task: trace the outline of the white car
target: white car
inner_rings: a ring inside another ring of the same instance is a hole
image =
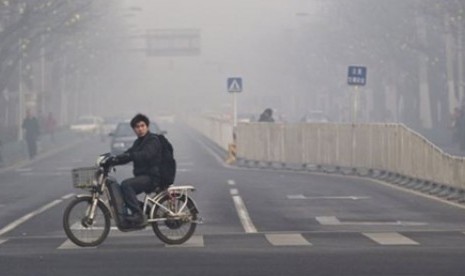
[[[97,134],[101,134],[103,131],[103,119],[99,117],[95,116],[80,116],[77,121],[70,126],[70,130],[80,133]]]

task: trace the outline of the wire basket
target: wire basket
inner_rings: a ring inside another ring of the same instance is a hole
[[[81,168],[77,168],[72,170],[72,176],[73,186],[76,188],[86,189],[96,185],[97,183],[97,176],[98,168],[96,167],[85,167]]]

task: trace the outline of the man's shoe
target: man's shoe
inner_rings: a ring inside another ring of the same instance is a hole
[[[147,224],[147,222],[146,217],[141,214],[143,213],[136,213],[134,214],[126,217],[126,221],[130,223],[135,226],[142,226]]]

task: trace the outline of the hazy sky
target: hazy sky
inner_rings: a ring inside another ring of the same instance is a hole
[[[144,72],[137,77],[137,83],[133,83],[138,95],[158,95],[154,101],[173,102],[179,106],[196,103],[205,106],[205,110],[230,105],[231,98],[226,91],[226,77],[241,76],[244,81],[244,91],[239,97],[239,104],[244,109],[262,108],[271,103],[281,101],[273,96],[281,91],[287,94],[293,73],[288,70],[289,64],[282,64],[286,59],[291,41],[285,41],[292,36],[298,26],[298,12],[302,12],[302,6],[297,1],[273,0],[126,0],[127,7],[138,7],[141,11],[133,11],[135,15],[126,19],[132,28],[132,32],[142,34],[149,29],[199,29],[201,33],[201,55],[193,57],[146,57],[141,55],[134,57],[133,62],[141,64]]]

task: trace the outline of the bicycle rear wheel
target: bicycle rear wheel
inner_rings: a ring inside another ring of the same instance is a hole
[[[160,205],[154,205],[150,217],[154,219],[163,219],[152,223],[153,231],[160,240],[167,244],[181,244],[187,241],[193,234],[196,228],[197,210],[193,202],[189,197],[177,195],[166,195],[157,203]],[[169,210],[175,214],[175,216],[171,215],[167,210]]]
[[[88,197],[80,197],[82,198],[77,198],[72,201],[65,210],[63,217],[63,224],[64,230],[68,238],[74,243],[79,246],[85,247],[96,246],[100,244],[105,240],[109,233],[111,224],[109,211],[103,203],[99,201],[96,207],[93,220],[90,219],[90,211],[92,204],[92,198]]]

